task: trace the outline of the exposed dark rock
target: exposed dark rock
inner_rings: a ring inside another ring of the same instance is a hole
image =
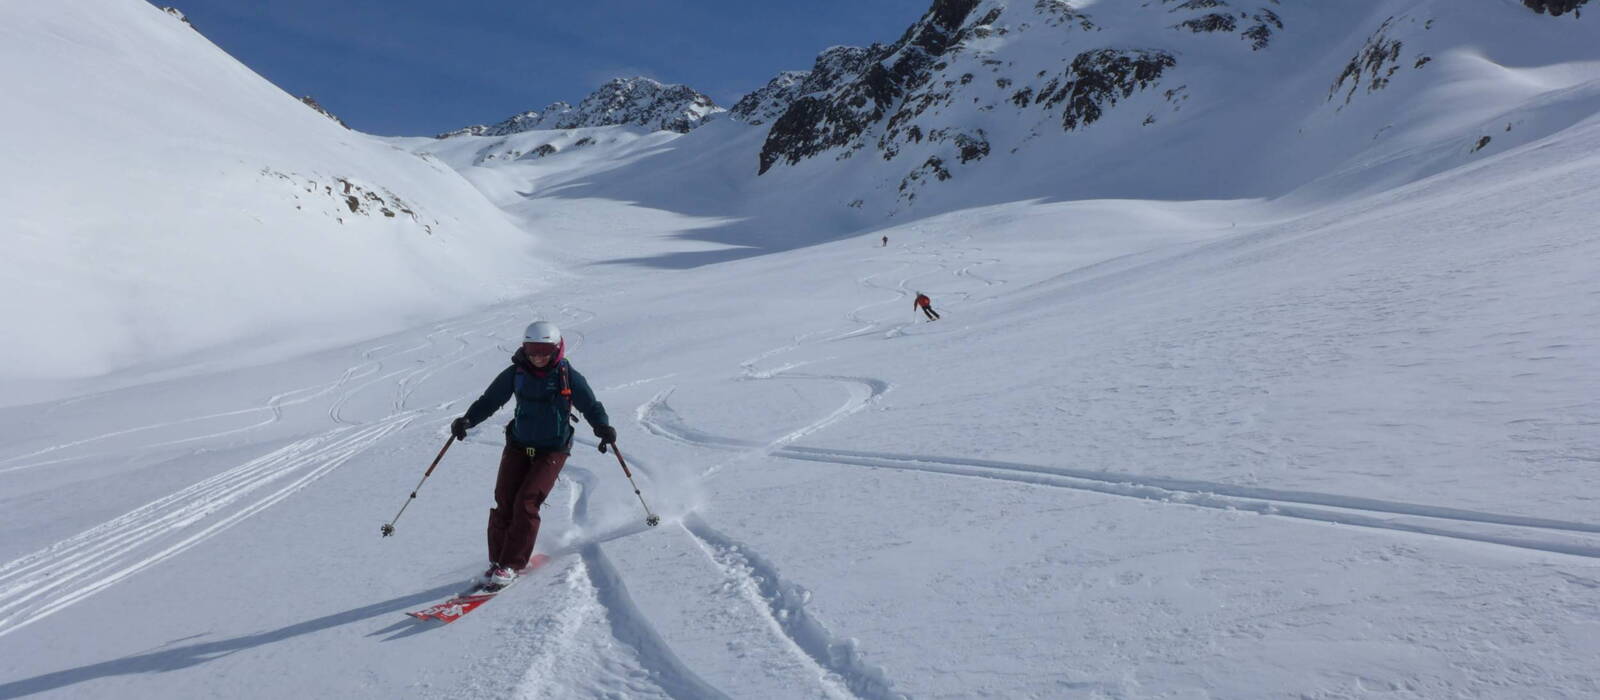
[[[977,5],[978,0],[935,0],[929,11],[896,42],[886,47],[875,44],[848,67],[858,67],[851,79],[829,84],[831,89],[799,98],[775,121],[759,156],[759,173],[764,173],[780,160],[792,164],[828,149],[849,145],[886,117],[907,93],[923,85],[931,78],[930,67],[956,43],[956,37],[967,17]],[[907,117],[897,115],[887,126],[893,132]],[[824,57],[820,57],[812,76],[817,78]],[[929,101],[916,108],[919,113]]]
[[[1268,46],[1273,33],[1274,28],[1281,30],[1285,26],[1277,14],[1269,9],[1262,8],[1250,17],[1257,23],[1241,33],[1241,37],[1251,41],[1252,50],[1260,50]]]
[[[565,102],[554,102],[542,111],[527,111],[493,125],[477,125],[440,134],[435,138],[447,138],[460,135],[501,136],[537,129],[567,129],[631,124],[684,133],[700,125],[712,114],[723,111],[708,97],[684,85],[665,85],[649,78],[613,78],[583,100],[576,108]]]
[[[1271,30],[1265,24],[1259,24],[1241,33],[1241,36],[1252,41],[1252,50],[1259,50],[1268,46],[1271,36]]]
[[[1589,0],[1523,0],[1524,5],[1540,14],[1548,13],[1553,16],[1558,16],[1568,11],[1572,11],[1576,16],[1580,7],[1586,4]]]
[[[952,176],[949,171],[945,168],[942,160],[936,156],[931,156],[924,163],[907,174],[900,184],[898,190],[905,199],[910,200],[915,198],[915,191],[907,191],[931,175],[939,181],[949,180]]]
[[[460,135],[483,136],[503,136],[541,128],[545,114],[559,113],[572,110],[571,105],[565,102],[555,102],[545,108],[544,112],[530,110],[513,116],[493,125],[474,125],[440,134],[435,137],[441,139]]]
[[[964,164],[970,161],[982,159],[990,154],[990,144],[984,137],[983,130],[979,130],[976,136],[963,133],[955,136],[955,142],[960,154],[960,161]]]
[[[809,71],[787,71],[770,80],[765,86],[742,97],[729,111],[730,116],[735,119],[753,125],[761,125],[771,121],[782,115],[802,93],[801,89],[812,73]]]
[[[712,113],[721,111],[710,98],[684,85],[665,85],[647,78],[638,77],[628,79],[614,78],[583,100],[574,111],[561,115],[552,128],[563,129],[629,124],[649,126],[662,130],[686,133],[697,126]]]
[[[1035,9],[1046,17],[1046,25],[1054,27],[1075,25],[1083,31],[1091,31],[1097,29],[1096,25],[1089,19],[1088,15],[1072,7],[1068,0],[1036,0]]]
[[[1385,87],[1393,74],[1398,70],[1402,44],[1399,40],[1389,39],[1386,33],[1394,19],[1390,16],[1368,40],[1356,56],[1352,58],[1331,87],[1328,100],[1332,99],[1348,78],[1352,82],[1345,99],[1345,104],[1349,103],[1360,86],[1363,73],[1368,75],[1368,92],[1374,92]]]
[[[1106,109],[1155,83],[1165,70],[1176,65],[1175,57],[1165,51],[1101,49],[1082,53],[1075,57],[1064,82],[1051,93],[1040,92],[1040,97],[1048,107],[1065,102],[1062,118],[1063,128],[1070,131],[1098,120]]]
[[[186,25],[194,28],[192,23],[181,10],[175,7],[168,6],[164,6],[159,9],[176,18]]]
[[[305,104],[317,112],[337,123],[348,130],[350,127],[338,117],[323,107],[312,97],[308,95],[300,98],[301,102]]]
[[[1230,14],[1212,13],[1199,18],[1190,19],[1179,23],[1178,27],[1188,29],[1192,32],[1198,33],[1205,32],[1233,32],[1237,27],[1237,20]]]

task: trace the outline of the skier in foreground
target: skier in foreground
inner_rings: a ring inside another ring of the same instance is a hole
[[[521,347],[512,356],[511,365],[500,373],[464,415],[451,422],[452,436],[463,441],[468,430],[490,417],[515,395],[516,403],[514,417],[506,427],[506,439],[494,492],[495,506],[490,512],[487,530],[490,567],[484,574],[485,583],[498,587],[509,585],[528,564],[540,526],[540,508],[553,487],[570,451],[574,433],[571,412],[575,406],[592,427],[602,453],[615,444],[617,432],[609,423],[607,414],[583,376],[564,358],[564,341],[558,328],[548,321],[537,321],[527,326]]]

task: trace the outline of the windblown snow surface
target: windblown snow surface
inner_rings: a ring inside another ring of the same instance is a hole
[[[102,387],[40,374],[28,386],[62,398],[0,408],[0,698],[238,697],[639,698],[1583,698],[1600,696],[1600,183],[1600,120],[1592,109],[1600,70],[1566,64],[1567,80],[1519,103],[1551,128],[1526,142],[1454,161],[1438,172],[1373,191],[1315,185],[1275,199],[1005,199],[1003,186],[963,195],[992,202],[829,231],[821,203],[845,196],[820,174],[808,186],[829,198],[782,200],[780,184],[749,184],[762,132],[727,120],[681,135],[616,127],[513,135],[524,146],[591,137],[587,146],[539,159],[481,160],[500,140],[397,140],[454,167],[521,229],[558,271],[537,276],[538,291],[355,343],[188,369],[126,369]],[[505,365],[528,321],[552,319],[611,415],[645,501],[664,521],[653,529],[614,457],[597,453],[585,429],[546,509],[539,544],[553,562],[456,624],[417,623],[402,614],[447,597],[483,568],[483,533],[506,412],[449,449],[387,538],[380,537],[447,438],[447,426]],[[1463,133],[1443,129],[1412,154],[1433,165]],[[729,229],[776,232],[749,248],[713,242]],[[925,291],[943,320],[922,321],[910,300]],[[796,228],[809,238],[773,244]]]

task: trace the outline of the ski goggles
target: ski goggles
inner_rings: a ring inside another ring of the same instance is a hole
[[[559,348],[556,344],[543,342],[524,342],[522,345],[525,354],[530,357],[541,356],[555,356],[558,352]]]

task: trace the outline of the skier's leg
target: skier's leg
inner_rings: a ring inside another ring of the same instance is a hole
[[[515,501],[530,470],[529,459],[524,448],[508,441],[503,451],[494,492],[495,506],[489,513],[487,532],[489,562],[501,563],[507,533],[512,524],[515,509]]]
[[[541,521],[539,509],[555,484],[560,471],[569,455],[564,452],[553,450],[546,452],[542,451],[532,458],[527,477],[523,481],[512,511],[514,515],[501,549],[499,563],[514,569],[522,569],[526,566],[533,550]]]

